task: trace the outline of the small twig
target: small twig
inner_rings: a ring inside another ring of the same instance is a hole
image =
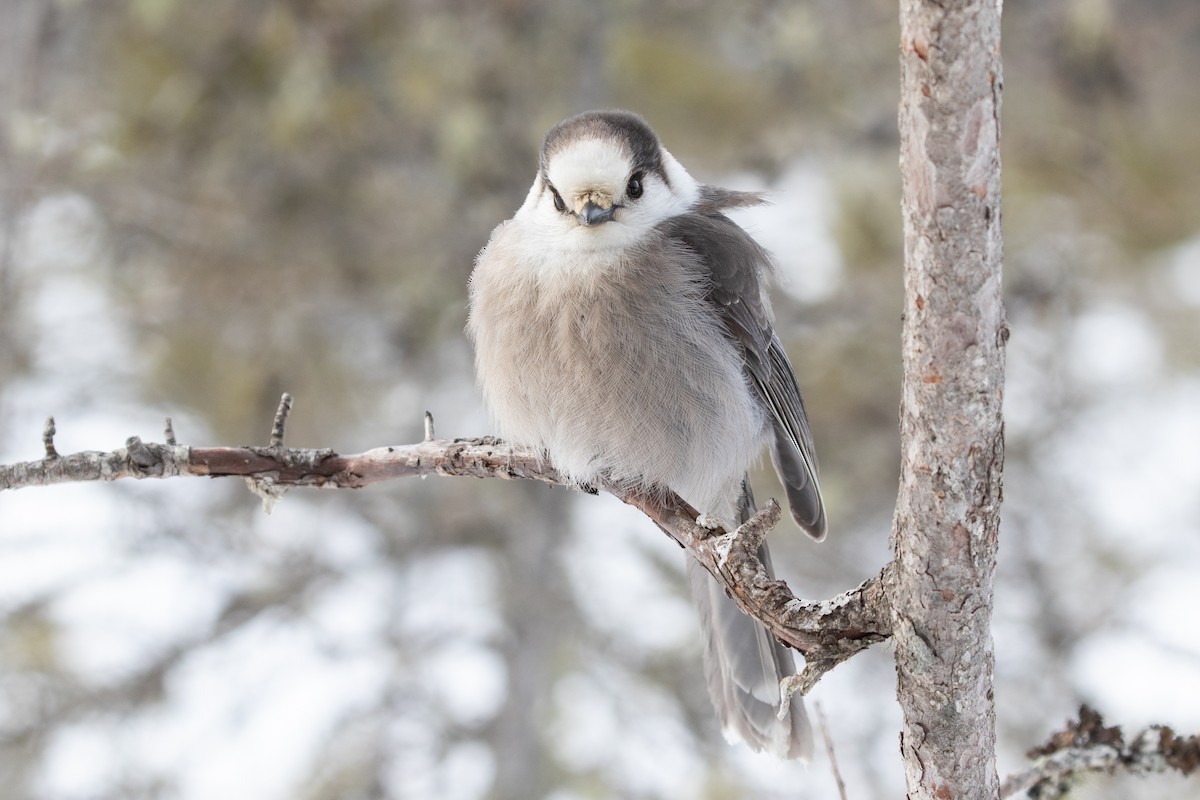
[[[840,663],[840,659],[823,659],[806,657],[804,666],[799,673],[793,676],[796,680],[796,686],[794,691],[800,691],[802,695],[806,695],[825,675]]]
[[[279,483],[277,475],[270,473],[246,476],[245,483],[251,492],[260,498],[265,513],[270,514],[275,504],[283,497],[288,487]],[[285,391],[281,397],[273,422],[269,443],[269,449],[283,451],[285,428],[293,403],[293,397]]]
[[[282,448],[284,445],[284,434],[286,423],[292,407],[293,399],[291,395],[285,392],[281,397],[274,419],[270,439],[270,446],[274,448]]]
[[[839,769],[832,739],[821,703],[814,703],[814,707],[822,733],[824,744],[838,791],[840,800],[848,800],[845,784]]]
[[[433,441],[435,437],[433,416],[431,412],[427,411],[424,414],[424,441],[427,442]]]
[[[176,446],[177,444],[176,438],[171,417],[165,417],[164,430],[165,443],[169,446]]]
[[[54,459],[59,457],[53,441],[56,431],[55,421],[53,416],[48,416],[45,422],[42,439],[46,458]]]

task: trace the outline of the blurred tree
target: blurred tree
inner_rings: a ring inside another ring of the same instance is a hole
[[[776,196],[780,210],[805,201],[821,208],[838,255],[831,291],[817,298],[778,292],[779,325],[807,391],[834,531],[818,548],[778,530],[777,564],[804,596],[828,596],[869,576],[883,563],[899,464],[896,425],[901,245],[895,126],[897,20],[892,2],[592,3],[341,0],[101,0],[89,3],[0,3],[0,449],[6,462],[35,453],[41,416],[58,415],[63,447],[103,447],[172,413],[183,441],[260,442],[281,389],[298,396],[289,441],[351,450],[417,435],[421,410],[434,410],[443,434],[484,432],[462,335],[466,275],[490,228],[521,203],[545,127],[583,106],[630,106],[644,113],[699,179],[780,186],[801,162],[823,180]],[[233,487],[106,486],[105,499],[75,493],[0,498],[4,632],[0,646],[0,777],[8,797],[213,797],[231,773],[259,797],[830,797],[827,774],[753,761],[722,743],[706,706],[675,548],[599,501],[528,486],[430,483],[341,496],[289,496],[269,519]],[[1002,764],[1100,690],[1084,668],[1098,643],[1129,627],[1160,640],[1144,652],[1181,652],[1179,674],[1195,676],[1196,642],[1147,625],[1136,601],[1154,583],[1187,597],[1187,584],[1160,566],[1193,558],[1197,511],[1180,500],[1158,536],[1132,537],[1094,497],[1112,488],[1069,457],[1103,429],[1112,403],[1148,440],[1119,449],[1125,464],[1164,465],[1160,483],[1196,497],[1190,462],[1148,455],[1157,420],[1187,403],[1200,361],[1194,256],[1200,141],[1193,75],[1200,74],[1200,7],[1190,0],[1035,3],[1008,0],[1005,21],[1006,289],[1012,327],[1006,514],[996,596]],[[851,793],[896,797],[899,772],[890,659],[869,653],[819,687]],[[1116,346],[1147,335],[1149,344],[1104,385],[1084,365],[1079,322],[1108,304],[1128,312]],[[558,585],[547,566],[613,559],[627,557]],[[814,257],[803,238],[778,253],[803,265]],[[465,610],[434,626],[429,608]],[[600,585],[603,573],[628,576],[616,589]],[[1189,787],[1168,786],[1153,795],[1187,797]],[[1089,796],[1130,796],[1123,784]]]

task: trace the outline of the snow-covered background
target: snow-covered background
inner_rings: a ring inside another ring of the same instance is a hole
[[[234,444],[265,440],[280,390],[297,395],[288,442],[350,451],[416,439],[427,408],[445,436],[487,433],[461,330],[470,260],[491,228],[521,202],[542,128],[581,105],[627,105],[642,111],[700,179],[770,192],[772,204],[737,216],[780,260],[777,314],[810,406],[831,514],[831,540],[818,546],[782,527],[773,541],[778,568],[802,596],[831,596],[874,574],[885,561],[897,462],[899,226],[894,140],[894,8],[880,1],[853,13],[823,3],[788,9],[764,2],[731,21],[719,9],[632,6],[621,13],[558,7],[437,9],[423,3],[214,4],[201,15],[173,2],[52,6],[24,0],[4,6],[4,215],[0,246],[0,464],[40,457],[42,421],[55,415],[59,451],[118,448],[130,434],[157,441],[166,415],[185,444]],[[354,492],[290,492],[269,516],[240,483],[177,479],[28,489],[0,494],[0,779],[6,798],[673,798],[836,796],[824,751],[809,766],[779,763],[722,743],[703,692],[697,632],[678,549],[635,513],[610,499],[503,482],[427,480]],[[1196,733],[1200,725],[1200,219],[1200,108],[1178,101],[1200,56],[1198,15],[1182,0],[1150,16],[1125,3],[1081,0],[1050,10],[1008,2],[1005,140],[1009,360],[1006,491],[995,613],[997,699],[1004,774],[1086,701],[1129,730],[1155,722]],[[902,788],[890,654],[881,646],[832,672],[815,690],[851,797],[897,797]],[[1079,788],[1080,798],[1197,796],[1182,780],[1093,779]],[[760,497],[779,493],[766,471],[755,477]]]

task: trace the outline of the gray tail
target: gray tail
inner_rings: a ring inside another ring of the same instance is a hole
[[[800,695],[793,696],[787,713],[779,720],[780,680],[796,672],[791,650],[776,641],[763,626],[737,608],[714,578],[693,559],[688,558],[688,571],[693,601],[699,613],[704,639],[704,672],[710,696],[727,739],[740,739],[757,751],[765,751],[782,758],[807,760],[812,755],[813,741],[812,730]],[[739,513],[741,523],[753,515],[755,506],[748,482],[743,480],[743,495]],[[769,572],[774,574],[765,542],[757,553]]]

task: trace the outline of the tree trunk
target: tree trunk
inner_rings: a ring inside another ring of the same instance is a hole
[[[1003,459],[1002,396],[1006,331],[1001,290],[999,115],[1001,82],[999,1],[949,2],[901,0],[901,53],[902,91],[899,117],[905,239],[904,377],[900,420],[902,465],[893,536],[897,568],[890,579],[899,700],[904,714],[901,742],[909,799],[993,798],[998,796],[992,687],[994,657],[990,629]]]

